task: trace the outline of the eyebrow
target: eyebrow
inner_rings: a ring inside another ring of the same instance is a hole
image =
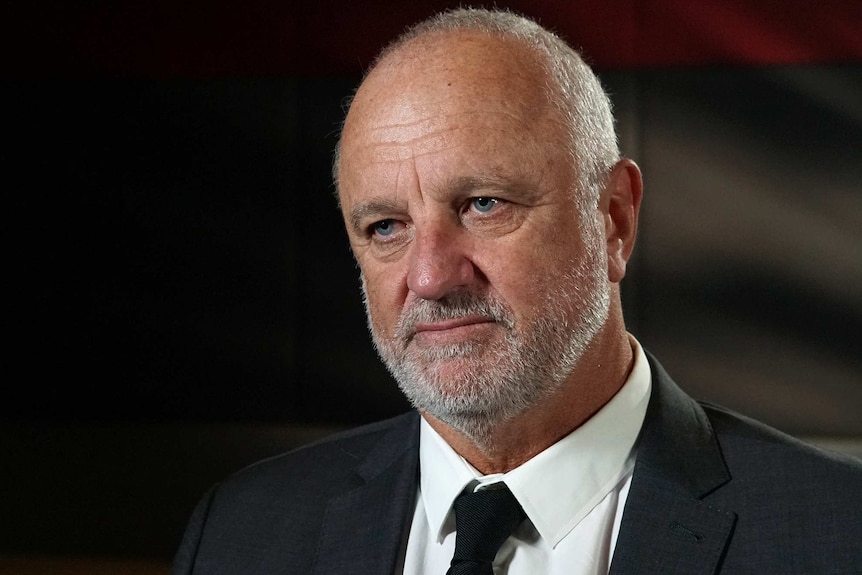
[[[459,194],[469,193],[479,189],[497,188],[498,189],[507,189],[513,187],[511,183],[498,178],[479,176],[461,176],[452,179],[448,182],[445,188]]]
[[[351,209],[348,219],[353,230],[357,234],[362,232],[362,221],[370,218],[377,217],[383,214],[388,214],[404,210],[400,204],[390,200],[384,199],[372,199],[372,200],[358,204]]]
[[[504,178],[485,176],[462,176],[453,179],[448,182],[446,187],[455,193],[460,195],[464,195],[472,193],[478,190],[487,190],[491,191],[496,190],[516,194],[525,199],[529,200],[534,198],[540,194],[531,186],[518,180]]]

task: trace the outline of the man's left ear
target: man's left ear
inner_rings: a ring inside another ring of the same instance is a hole
[[[608,261],[608,280],[614,283],[620,282],[625,274],[627,262],[634,248],[643,186],[641,173],[637,165],[629,159],[622,159],[614,166],[608,177],[599,202],[599,207],[603,214],[605,222],[606,245]]]

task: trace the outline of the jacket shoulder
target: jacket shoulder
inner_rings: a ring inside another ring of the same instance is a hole
[[[378,475],[418,459],[418,413],[411,413],[346,431],[289,452],[257,462],[238,471],[213,487],[201,500],[191,517],[174,561],[174,574],[205,573],[209,574],[250,572],[261,561],[276,561],[296,572],[308,572],[311,560],[315,557],[319,532],[328,506],[333,499],[365,485]]]
[[[723,572],[775,572],[798,573],[843,573],[853,566],[862,565],[862,549],[857,542],[862,539],[862,502],[858,495],[862,489],[862,461],[812,446],[761,423],[723,408],[707,404],[703,408],[712,426],[731,478],[729,482],[704,499],[707,504],[718,509],[734,512],[737,516],[734,536],[726,554]]]
[[[280,492],[286,488],[304,493],[344,489],[344,481],[351,483],[351,476],[355,474],[358,466],[384,441],[395,442],[394,448],[409,448],[413,440],[411,429],[418,421],[418,414],[411,412],[396,417],[340,432],[279,455],[258,461],[230,475],[216,487],[220,493],[237,491],[265,489],[269,486],[277,487]]]
[[[616,550],[632,565],[641,564],[646,556],[672,564],[677,556],[663,548],[668,521],[681,521],[674,506],[700,516],[704,521],[699,528],[709,531],[707,519],[725,521],[723,545],[719,559],[719,573],[743,573],[832,574],[856,572],[862,563],[862,500],[857,495],[862,489],[862,461],[817,448],[729,409],[696,401],[682,391],[649,353],[654,385],[638,448],[637,461],[618,542],[635,551]],[[698,521],[691,520],[690,527],[697,527]]]
[[[806,484],[816,478],[818,482],[838,483],[846,481],[862,489],[862,461],[853,457],[817,447],[775,429],[763,423],[720,406],[704,402],[699,402],[712,426],[726,461],[735,479],[750,475],[765,477],[774,474],[785,476],[785,484],[801,483]]]

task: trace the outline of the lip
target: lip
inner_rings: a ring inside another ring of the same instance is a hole
[[[494,320],[483,316],[467,316],[463,317],[435,322],[425,323],[418,323],[413,327],[416,334],[424,333],[429,335],[433,335],[440,332],[449,332],[463,328],[494,323]]]

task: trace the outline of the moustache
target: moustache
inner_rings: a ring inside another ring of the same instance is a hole
[[[415,324],[420,323],[430,323],[461,318],[469,316],[480,316],[501,324],[508,328],[512,328],[514,324],[513,314],[507,306],[493,296],[478,294],[470,292],[455,292],[437,300],[430,300],[418,299],[403,310],[396,325],[394,336],[399,339],[407,339],[415,335]]]

